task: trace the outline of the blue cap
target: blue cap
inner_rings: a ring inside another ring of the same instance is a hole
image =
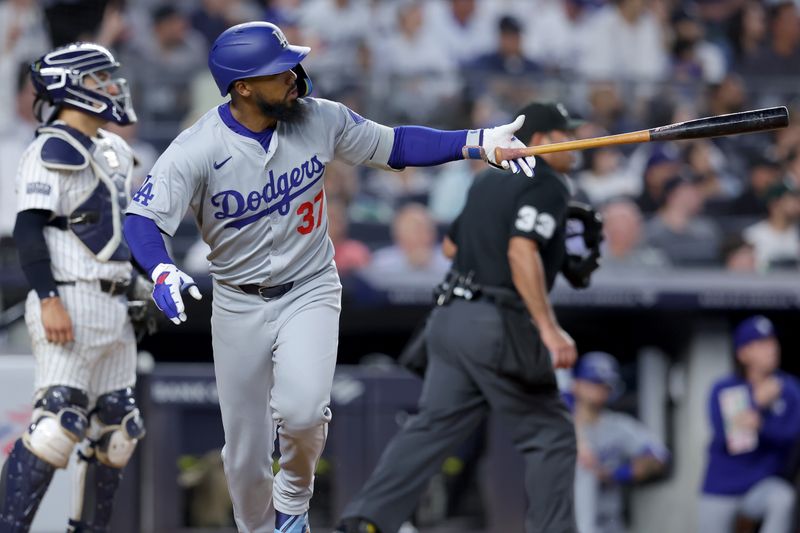
[[[574,371],[574,378],[577,380],[583,380],[598,384],[609,386],[615,395],[621,393],[622,384],[619,373],[619,367],[615,357],[605,352],[595,351],[584,354],[579,360]]]
[[[775,329],[773,324],[769,319],[762,315],[756,315],[745,320],[738,326],[734,334],[734,348],[737,350],[751,342],[767,338],[775,337]]]

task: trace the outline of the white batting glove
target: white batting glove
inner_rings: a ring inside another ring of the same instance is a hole
[[[154,285],[152,297],[157,307],[175,324],[179,324],[187,319],[181,292],[187,292],[196,300],[200,300],[202,296],[192,277],[179,270],[174,264],[160,263],[153,271],[151,275]]]
[[[493,166],[517,173],[521,170],[529,177],[533,177],[533,169],[535,165],[535,157],[532,156],[505,161],[498,163],[495,158],[495,148],[523,148],[527,146],[513,135],[524,124],[525,116],[520,114],[513,123],[492,128],[468,131],[466,146],[462,149],[465,159],[482,159]]]

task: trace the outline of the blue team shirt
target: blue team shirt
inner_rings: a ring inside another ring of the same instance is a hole
[[[709,459],[702,491],[707,494],[726,495],[742,495],[760,481],[771,476],[783,476],[786,472],[789,458],[800,437],[800,383],[794,376],[779,371],[775,374],[783,383],[781,395],[771,406],[759,410],[762,422],[758,437],[758,445],[756,449],[746,453],[731,455],[727,449],[719,398],[721,391],[729,387],[747,385],[750,392],[751,405],[756,408],[752,396],[752,387],[740,376],[731,376],[720,380],[714,385],[709,400],[710,419],[712,424],[713,434],[709,447]]]

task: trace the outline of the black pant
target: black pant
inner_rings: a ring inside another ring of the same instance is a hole
[[[395,533],[403,522],[409,518],[431,476],[439,470],[443,461],[461,441],[474,431],[490,410],[502,417],[511,429],[515,446],[525,457],[525,483],[528,500],[526,533],[576,533],[573,503],[574,472],[576,453],[574,425],[555,387],[533,388],[497,372],[497,362],[506,346],[500,314],[492,303],[481,301],[454,300],[449,305],[435,309],[428,323],[427,346],[430,359],[420,400],[420,410],[392,440],[366,484],[345,510],[344,517],[364,517],[372,521],[385,533]]]

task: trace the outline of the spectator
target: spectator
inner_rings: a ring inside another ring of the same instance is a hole
[[[708,83],[719,83],[723,78],[727,69],[724,55],[719,46],[705,39],[705,29],[699,20],[690,16],[685,10],[680,10],[672,19],[672,28],[675,33],[673,47],[676,62],[673,66],[673,79],[677,81],[702,81]]]
[[[795,189],[800,189],[800,143],[795,150],[790,153],[787,159],[786,179]]]
[[[13,128],[4,129],[0,131],[0,159],[3,163],[0,167],[0,238],[11,237],[16,218],[16,204],[15,183],[19,160],[23,153],[34,137],[35,130],[39,125],[33,113],[34,90],[29,74],[28,63],[18,65],[18,71],[15,78],[16,84],[16,99],[14,108],[15,114],[11,121]]]
[[[709,111],[712,115],[728,114],[738,112],[744,109],[746,101],[746,93],[744,85],[740,77],[734,73],[730,73],[722,79],[718,83],[710,85],[710,90],[708,95],[707,104]]]
[[[663,196],[663,189],[666,182],[678,174],[681,169],[678,151],[672,143],[664,143],[653,146],[647,159],[643,170],[644,182],[642,191],[637,201],[642,212],[649,214],[657,210],[661,203]]]
[[[586,47],[584,55],[579,59],[581,72],[590,79],[609,80],[660,80],[667,74],[668,58],[665,50],[662,30],[656,18],[650,10],[645,0],[614,0],[611,4],[601,9],[586,26],[586,39],[591,45]]]
[[[741,66],[742,74],[748,79],[753,81],[766,76],[786,76],[800,72],[800,21],[797,7],[794,2],[784,1],[770,6],[769,29],[769,42],[756,54],[745,61]]]
[[[313,0],[305,3],[300,10],[300,27],[307,43],[315,52],[307,59],[309,71],[315,73],[315,79],[320,81],[322,89],[326,91],[336,90],[360,75],[359,48],[366,37],[367,28],[371,27],[372,16],[368,2],[361,0]]]
[[[635,197],[641,192],[641,180],[635,175],[629,172],[625,166],[625,159],[621,151],[615,147],[606,147],[585,152],[585,158],[588,168],[577,175],[577,184],[584,192],[593,205],[601,205],[610,199],[622,196]]]
[[[478,72],[482,76],[488,75],[519,76],[529,75],[541,71],[540,67],[526,56],[522,49],[522,41],[523,27],[517,19],[511,16],[502,16],[498,24],[499,34],[498,45],[495,51],[481,56],[470,63],[466,73]]]
[[[398,119],[411,120],[418,118],[430,121],[430,117],[440,105],[441,100],[453,96],[459,88],[456,77],[456,64],[437,40],[436,35],[427,29],[430,22],[425,19],[424,1],[416,0],[399,0],[396,10],[396,25],[382,42],[379,51],[381,59],[375,66],[379,73],[388,78],[392,98],[387,100],[386,105],[391,112],[398,113]]]
[[[20,63],[30,61],[46,52],[49,48],[49,41],[45,28],[43,15],[37,1],[33,0],[8,0],[0,4],[0,132],[14,126],[15,101],[18,88],[15,84],[17,79],[17,68]]]
[[[491,49],[496,30],[492,27],[494,19],[492,2],[487,2],[483,0],[425,0],[428,5],[432,25],[428,28],[436,42],[436,46],[444,50],[448,55],[449,59],[459,65],[470,62],[482,54],[486,53]]]
[[[251,7],[249,3],[244,3],[240,0],[203,0],[192,13],[190,18],[191,26],[205,38],[207,46],[211,46],[216,38],[230,26],[258,18],[258,11]]]
[[[607,407],[609,400],[620,395],[622,386],[617,363],[613,356],[604,352],[590,352],[580,358],[575,368],[572,389],[578,452],[576,469],[575,502],[576,516],[579,530],[583,532],[606,533],[621,533],[625,531],[622,487],[650,479],[663,471],[669,456],[667,449],[643,424],[631,416],[623,413],[611,411]]]
[[[328,200],[327,205],[328,227],[329,235],[333,243],[335,252],[334,260],[340,276],[344,277],[367,266],[370,262],[371,256],[369,249],[362,243],[348,236],[348,217],[346,204],[338,200]]]
[[[675,175],[666,182],[663,189],[663,204],[656,214],[646,225],[646,241],[665,252],[671,263],[676,266],[711,266],[718,262],[720,249],[720,236],[719,231],[712,221],[700,215],[703,205],[703,196],[699,185],[686,178]]]
[[[589,121],[611,134],[637,130],[637,125],[631,122],[631,117],[621,96],[619,84],[615,82],[594,82],[590,85],[588,98],[590,105]],[[597,134],[602,135],[607,133],[600,132]]]
[[[445,257],[436,241],[437,237],[436,227],[427,209],[423,205],[411,203],[398,211],[392,224],[393,245],[374,251],[371,263],[362,272],[366,281],[376,287],[398,287],[421,288],[427,291],[440,282],[449,268],[450,263]]]
[[[745,189],[735,198],[726,202],[716,203],[709,206],[709,213],[739,216],[755,216],[762,217],[768,214],[765,198],[768,189],[779,182],[781,178],[782,166],[778,161],[766,154],[757,154],[750,160],[747,175],[747,183]]]
[[[683,155],[687,169],[693,180],[699,184],[706,200],[719,200],[732,198],[741,192],[742,186],[741,180],[730,171],[726,158],[720,149],[709,139],[699,139],[688,142],[684,148]]]
[[[587,45],[586,32],[587,14],[590,10],[587,0],[560,0],[553,2],[542,2],[525,35],[524,48],[529,56],[549,70],[557,72],[575,73]],[[526,2],[524,14],[529,9]]]
[[[765,316],[753,316],[741,323],[734,332],[735,373],[716,382],[710,394],[709,405],[712,436],[708,451],[708,461],[699,506],[698,533],[731,533],[738,513],[762,521],[760,532],[787,533],[791,532],[796,497],[794,486],[783,477],[789,465],[790,456],[800,436],[800,384],[794,377],[779,370],[780,348],[773,325]]]
[[[662,268],[669,265],[669,261],[666,255],[660,250],[650,246],[642,239],[644,231],[642,216],[636,204],[632,201],[624,198],[620,198],[609,202],[603,206],[602,210],[604,237],[601,259],[601,270],[615,269],[628,267],[635,268]]]
[[[768,212],[767,218],[745,229],[744,236],[747,241],[754,246],[759,270],[766,271],[778,268],[788,268],[797,269],[800,264],[800,232],[797,225],[800,220],[800,191],[791,187],[782,180],[767,190],[765,196]]]
[[[141,102],[137,107],[142,138],[152,143],[160,150],[173,138],[180,127],[181,121],[188,112],[191,103],[190,92],[187,87],[194,75],[204,68],[207,60],[207,48],[202,36],[191,28],[186,17],[172,5],[162,5],[152,12],[152,39],[142,39],[129,51],[125,61],[134,89]]]
[[[743,239],[740,235],[736,235],[725,240],[722,247],[723,262],[726,270],[730,272],[751,273],[756,272],[756,260],[754,247]]]
[[[748,63],[756,56],[765,40],[767,33],[767,27],[766,12],[763,4],[755,0],[750,0],[743,5],[736,14],[730,24],[727,37],[733,53],[733,62],[738,65]]]

